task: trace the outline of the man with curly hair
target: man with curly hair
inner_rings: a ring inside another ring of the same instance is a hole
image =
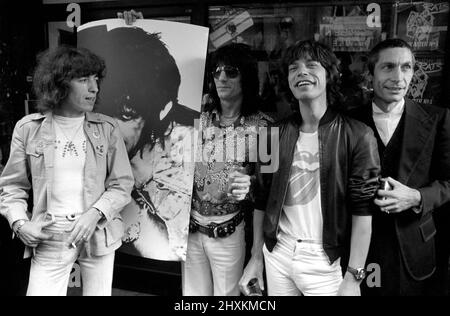
[[[123,223],[119,213],[130,199],[130,194],[133,184],[133,178],[124,142],[118,127],[112,118],[92,112],[98,100],[99,85],[105,70],[104,61],[88,50],[65,47],[59,47],[41,54],[34,76],[33,85],[39,101],[38,108],[41,112],[26,116],[16,124],[12,137],[10,157],[0,178],[1,205],[0,212],[9,222],[14,233],[27,246],[25,255],[32,258],[27,295],[57,296],[66,294],[72,266],[77,259],[80,266],[83,285],[83,295],[111,295],[115,250],[120,247],[123,233]],[[27,202],[31,188],[33,192],[33,208],[31,214],[27,213]]]

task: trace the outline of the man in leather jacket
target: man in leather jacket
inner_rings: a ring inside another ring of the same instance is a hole
[[[240,282],[241,289],[246,294],[248,281],[256,277],[263,288],[263,253],[264,255],[269,295],[360,295],[359,285],[364,276],[364,268],[370,240],[373,199],[378,186],[379,160],[376,141],[370,127],[340,114],[333,108],[337,103],[337,83],[340,76],[338,68],[339,61],[329,48],[322,44],[311,41],[302,41],[288,48],[283,60],[283,69],[294,101],[300,112],[279,123],[279,143],[271,143],[271,150],[280,150],[279,170],[259,175],[254,223],[254,242],[251,259]],[[349,257],[348,270],[343,273],[340,262],[344,264]],[[258,171],[264,170],[261,164]]]

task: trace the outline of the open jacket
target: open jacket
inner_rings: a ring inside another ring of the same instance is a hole
[[[323,221],[323,247],[330,261],[333,262],[344,255],[348,255],[351,233],[352,215],[371,216],[374,209],[373,200],[377,189],[380,166],[377,143],[372,131],[368,126],[328,108],[325,114],[320,121],[318,132],[319,138],[320,178],[321,202]],[[273,173],[261,173],[261,167],[257,168],[256,208],[265,212],[263,228],[266,247],[270,252],[276,246],[279,222],[284,204],[289,183],[295,148],[300,133],[301,118],[299,114],[294,115],[279,123],[279,148],[272,143],[270,147],[272,151],[279,150],[279,168]]]
[[[450,110],[430,105],[421,105],[405,98],[405,112],[403,138],[400,150],[400,160],[397,180],[408,187],[416,189],[420,192],[422,199],[420,213],[416,214],[412,209],[390,217],[394,223],[401,254],[408,272],[416,280],[422,280],[432,275],[436,266],[434,237],[436,232],[432,211],[450,201]],[[350,114],[376,130],[372,115],[372,104],[368,104]],[[377,234],[372,234],[372,242],[371,247],[376,246],[382,250],[383,245],[378,245]],[[373,228],[374,232],[382,233],[384,227],[377,227],[374,217]],[[385,216],[379,212],[377,216]]]
[[[100,221],[94,234],[89,242],[90,254],[97,256],[105,255],[114,251],[120,247],[123,233],[123,223],[120,213],[122,209],[130,200],[130,193],[134,183],[131,169],[123,139],[118,126],[112,118],[101,114],[87,112],[83,128],[88,142],[84,175],[84,193],[85,211],[92,207],[98,208],[104,215],[104,219]],[[32,114],[25,117],[16,124],[12,137],[10,157],[0,178],[0,213],[7,218],[11,226],[16,221],[22,219],[29,219],[33,221],[40,221],[47,210],[47,206],[51,195],[55,136],[53,130],[53,114],[49,112],[45,114]],[[29,191],[33,188],[33,206],[31,215],[27,214]],[[25,258],[31,255],[30,249],[26,249]]]

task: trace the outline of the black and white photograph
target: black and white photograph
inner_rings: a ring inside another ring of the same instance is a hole
[[[155,310],[180,313],[266,312],[284,314],[299,306],[285,296],[424,297],[450,295],[450,7],[448,1],[373,0],[345,1],[231,0],[35,0],[27,2],[0,0],[0,296],[152,296]]]

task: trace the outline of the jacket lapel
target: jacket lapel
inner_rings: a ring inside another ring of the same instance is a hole
[[[53,124],[53,116],[51,112],[45,113],[45,118],[42,123],[41,128],[41,134],[42,140],[37,144],[38,150],[43,152],[46,169],[53,168],[54,152],[54,143],[55,137],[54,139]]]
[[[103,147],[106,146],[102,140],[102,136],[101,131],[99,127],[101,121],[99,117],[96,113],[88,112],[86,114],[86,119],[85,123],[84,128],[85,133],[88,140],[92,145],[95,155],[102,156],[106,155],[107,148]]]
[[[279,191],[284,192],[283,200],[282,205],[283,206],[288,186],[290,182],[290,177],[292,165],[294,157],[294,152],[299,135],[299,125],[298,118],[291,117],[288,122],[285,126],[284,130],[281,131],[279,149],[280,150],[279,154],[280,160],[278,171],[277,172],[279,176],[275,177],[279,182],[272,186],[272,190],[271,194],[275,194],[276,197]]]
[[[408,184],[420,158],[427,142],[429,141],[429,137],[432,129],[433,120],[423,108],[419,105],[410,100],[406,99],[405,102],[405,109],[406,113],[405,118],[405,123],[400,159],[401,163],[399,168],[398,181],[407,185]]]
[[[286,150],[286,152],[290,153],[294,153],[295,148],[298,140],[300,128],[299,130],[299,125],[297,125],[297,123],[291,124],[293,123],[289,124],[287,129],[286,132],[289,135],[285,138],[286,140],[286,144],[282,148],[280,145],[280,149]],[[280,155],[284,158],[280,161],[280,166],[283,166],[290,170],[291,169],[294,155],[290,155]]]

